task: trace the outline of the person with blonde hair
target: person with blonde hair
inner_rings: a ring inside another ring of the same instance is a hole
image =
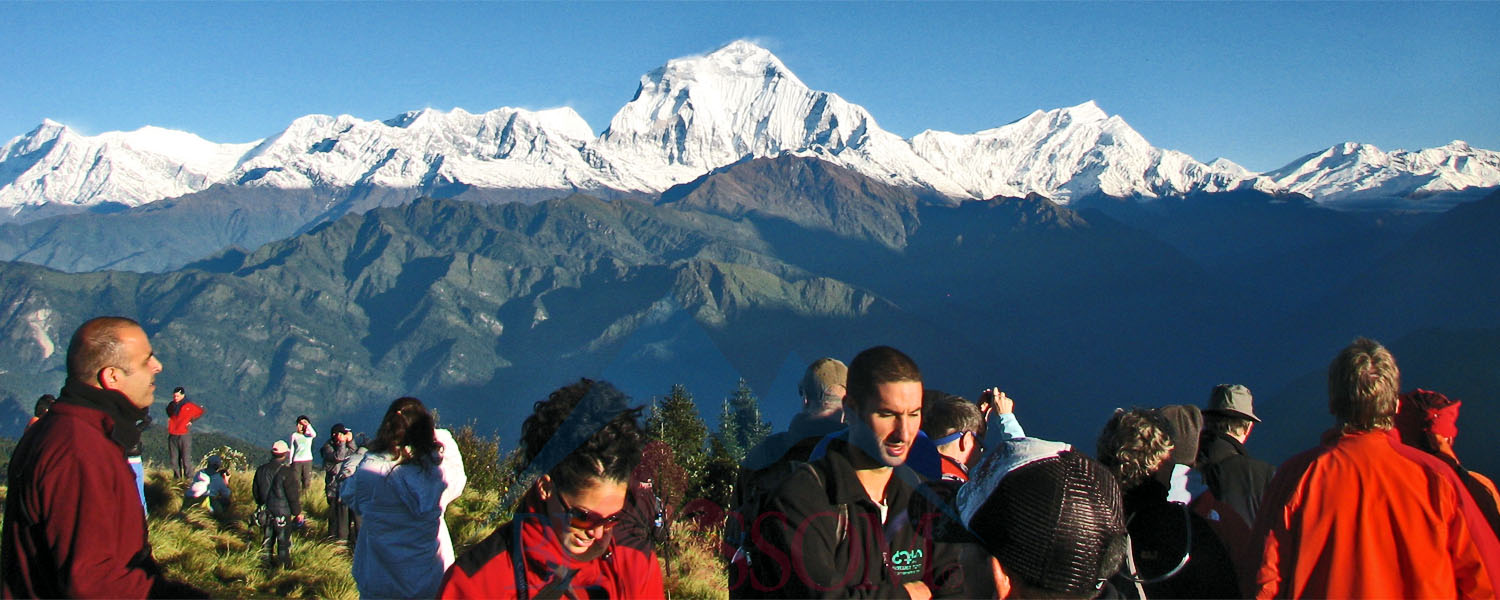
[[[1246,587],[1247,595],[1256,597],[1391,598],[1483,598],[1496,596],[1495,574],[1488,564],[1497,546],[1493,530],[1472,523],[1473,500],[1447,467],[1430,455],[1404,445],[1392,427],[1397,412],[1400,372],[1392,353],[1373,339],[1357,338],[1331,361],[1327,375],[1328,407],[1336,422],[1317,446],[1282,463],[1268,486],[1254,530],[1261,563]]]

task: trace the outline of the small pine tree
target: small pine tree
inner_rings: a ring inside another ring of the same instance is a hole
[[[740,377],[737,387],[728,400],[727,412],[731,412],[734,423],[734,444],[725,446],[731,450],[738,448],[737,462],[742,462],[749,451],[771,434],[771,423],[761,417],[758,399],[744,379]]]
[[[708,436],[708,429],[700,417],[692,396],[682,384],[674,384],[668,396],[655,401],[646,422],[648,436],[663,441],[671,448],[676,464],[684,470],[687,476],[687,489],[695,489],[702,478],[707,460],[705,446]]]
[[[737,464],[742,463],[749,449],[740,445],[742,436],[739,420],[730,398],[725,398],[721,405],[721,411],[718,430],[711,438],[710,456],[723,456],[732,460]]]
[[[715,435],[710,441],[710,449],[704,476],[700,484],[697,496],[711,501],[722,507],[730,505],[735,484],[739,475],[740,462],[731,455],[721,440],[721,436]]]

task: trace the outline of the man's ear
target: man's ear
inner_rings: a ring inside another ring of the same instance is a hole
[[[116,367],[108,366],[100,369],[96,377],[99,387],[102,389],[114,390],[119,378],[118,370]]]
[[[959,444],[958,448],[960,452],[969,452],[973,449],[977,439],[977,434],[970,432],[966,432],[958,440]]]

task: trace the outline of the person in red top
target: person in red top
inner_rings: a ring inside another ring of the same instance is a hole
[[[1401,396],[1394,424],[1404,443],[1433,455],[1453,469],[1470,492],[1492,529],[1500,533],[1500,492],[1489,478],[1464,467],[1454,451],[1454,441],[1458,434],[1457,422],[1462,402],[1433,391],[1419,389]]]
[[[439,598],[663,598],[664,592],[659,561],[648,543],[628,544],[612,535],[616,524],[636,513],[626,510],[632,473],[644,451],[644,439],[639,422],[639,408],[628,408],[626,397],[608,383],[583,380],[552,392],[547,400],[538,403],[522,427],[522,447],[528,465],[522,476],[535,479],[526,492],[513,520],[461,555],[445,575]]]
[[[1496,539],[1473,507],[1473,500],[1450,470],[1432,457],[1403,444],[1392,427],[1400,381],[1399,370],[1389,351],[1370,339],[1358,338],[1333,360],[1328,371],[1329,408],[1339,425],[1325,434],[1321,445],[1285,462],[1270,481],[1254,528],[1261,559],[1258,570],[1247,578],[1246,592],[1252,597],[1385,598],[1495,598]]]
[[[190,427],[193,421],[202,416],[204,411],[199,405],[186,399],[184,387],[175,387],[173,394],[173,399],[167,406],[165,411],[169,418],[168,427],[168,448],[169,460],[175,477],[184,478],[192,475],[196,470],[195,462],[192,458]]]
[[[166,579],[151,554],[144,512],[140,508],[134,474],[126,462],[125,450],[138,442],[141,431],[134,426],[154,401],[155,377],[162,369],[143,330],[135,321],[120,317],[99,317],[84,324],[73,334],[66,356],[68,378],[56,402],[46,417],[27,429],[14,450],[7,473],[9,487],[0,544],[0,569],[4,582],[0,598],[104,597],[108,598],[203,597],[201,591]]]

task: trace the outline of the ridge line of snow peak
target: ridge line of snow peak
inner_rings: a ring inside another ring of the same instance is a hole
[[[50,119],[0,148],[0,205],[14,215],[27,205],[116,203],[137,205],[199,191],[217,183],[295,189],[373,186],[422,189],[447,182],[483,188],[585,190],[654,194],[750,156],[816,156],[889,184],[923,188],[960,200],[1038,194],[1063,204],[1095,194],[1138,199],[1244,189],[1303,194],[1330,205],[1354,207],[1362,197],[1401,198],[1500,185],[1500,155],[1456,140],[1440,148],[1386,153],[1370,145],[1347,142],[1300,158],[1275,171],[1255,174],[1224,158],[1205,163],[1183,153],[1154,147],[1119,116],[1107,114],[1093,99],[1071,107],[1036,111],[1005,125],[968,134],[928,130],[907,139],[882,129],[867,110],[831,92],[812,90],[768,50],[742,39],[705,55],[676,58],[642,76],[636,94],[598,135],[571,107],[532,110],[504,107],[479,114],[423,108],[377,122],[349,116],[305,115],[270,137],[243,144],[215,144],[192,134],[152,127],[85,137]]]

